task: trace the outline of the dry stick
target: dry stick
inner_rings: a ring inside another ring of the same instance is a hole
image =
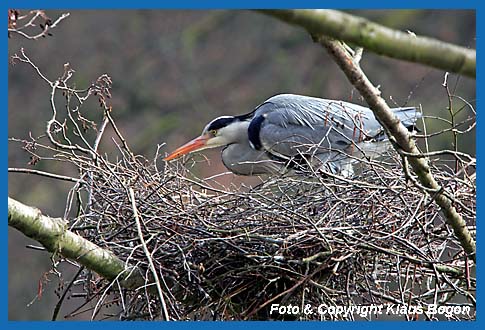
[[[111,113],[111,109],[110,109],[106,111],[105,110],[105,114],[112,126],[115,131],[116,134],[121,141],[126,151],[130,153],[130,155],[134,160],[134,155],[132,151],[130,149],[125,139],[119,130],[112,117],[111,116],[110,111]]]
[[[86,183],[85,181],[79,178],[77,178],[61,175],[43,171],[25,168],[8,168],[8,172],[13,173],[22,173],[33,174],[37,175],[51,178],[61,180],[67,181],[84,184]]]
[[[464,250],[475,263],[476,261],[476,244],[462,216],[458,213],[453,205],[452,201],[444,192],[444,188],[439,185],[431,173],[427,158],[414,157],[420,154],[414,140],[409,132],[399,120],[392,112],[384,99],[380,97],[380,93],[372,84],[358,65],[356,65],[351,56],[346,52],[338,41],[332,40],[326,37],[317,37],[318,42],[324,46],[345,74],[349,80],[361,94],[374,113],[377,119],[386,130],[386,132],[398,152],[402,149],[406,153],[414,156],[408,158],[409,163],[418,177],[421,184],[426,188],[435,191],[431,196],[440,207],[445,216],[447,223],[452,227],[455,234]]]
[[[53,315],[51,321],[56,321],[58,315],[61,307],[71,288],[75,282],[75,279],[77,279],[81,273],[85,268],[84,266],[81,266],[68,284],[56,305],[54,309]]]
[[[139,238],[146,256],[152,273],[154,277],[155,282],[160,299],[162,307],[163,317],[164,315],[165,320],[169,321],[170,319],[167,308],[163,293],[158,275],[154,264],[152,258],[151,254],[146,244],[143,234],[140,221],[140,216],[138,210],[136,206],[135,197],[134,193],[133,188],[129,187],[128,189],[131,202],[132,206],[133,213]]]

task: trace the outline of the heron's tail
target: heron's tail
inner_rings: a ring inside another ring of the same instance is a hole
[[[416,130],[414,131],[419,131],[416,126],[416,123],[418,119],[422,117],[422,114],[414,107],[403,107],[399,108],[395,108],[391,109],[398,118],[399,118],[403,125],[411,131]]]

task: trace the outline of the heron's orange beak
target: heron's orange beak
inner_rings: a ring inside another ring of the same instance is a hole
[[[169,161],[177,158],[181,156],[200,149],[206,146],[208,139],[209,141],[209,136],[205,135],[201,135],[178,148],[163,159],[166,161]]]

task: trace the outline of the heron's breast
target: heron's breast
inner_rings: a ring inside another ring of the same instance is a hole
[[[225,166],[232,172],[241,175],[249,175],[270,174],[279,173],[285,165],[283,163],[270,159],[264,151],[258,151],[251,148],[248,143],[243,145],[243,144],[236,143],[227,146],[222,151],[222,160]]]

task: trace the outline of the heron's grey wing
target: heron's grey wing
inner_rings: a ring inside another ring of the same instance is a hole
[[[261,147],[279,156],[292,157],[298,154],[318,154],[328,152],[332,150],[343,150],[354,142],[358,142],[377,135],[382,129],[371,111],[367,108],[350,103],[290,94],[282,94],[271,98],[266,101],[255,110],[253,120],[250,126],[250,140],[255,138],[255,132],[251,133],[252,126],[260,125],[256,131]]]

